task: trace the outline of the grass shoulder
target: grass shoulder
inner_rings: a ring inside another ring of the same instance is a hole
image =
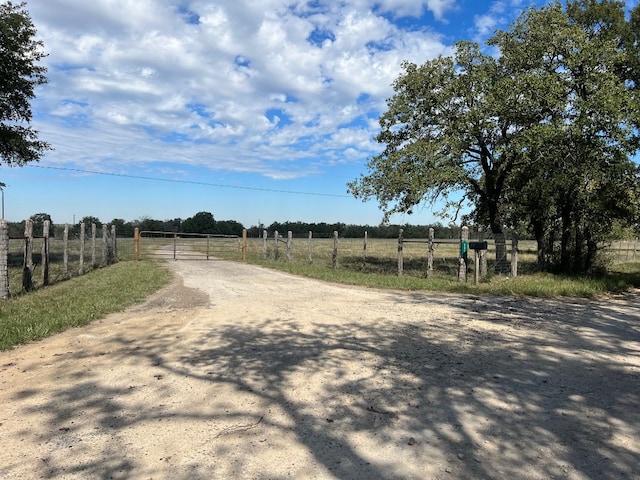
[[[471,294],[478,295],[502,295],[539,297],[543,298],[574,297],[590,298],[627,292],[640,287],[640,262],[621,264],[611,267],[607,274],[594,276],[564,276],[541,272],[522,275],[516,277],[491,275],[475,285],[472,275],[467,282],[459,282],[455,276],[438,274],[431,277],[372,272],[361,269],[346,267],[333,268],[329,266],[249,258],[247,262],[289,273],[336,283],[364,286],[374,288]]]
[[[88,273],[27,294],[15,296],[0,302],[0,350],[5,350],[17,345],[35,341],[70,328],[86,325],[94,320],[115,312],[121,311],[132,305],[140,302],[170,281],[172,273],[156,261],[124,261],[107,267],[94,270]]]

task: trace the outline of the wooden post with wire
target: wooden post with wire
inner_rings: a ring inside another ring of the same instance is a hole
[[[243,228],[242,235],[242,257],[244,262],[246,262],[247,258],[247,250],[248,246],[247,239],[247,230]]]

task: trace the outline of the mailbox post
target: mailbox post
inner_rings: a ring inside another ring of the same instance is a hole
[[[476,241],[472,242],[469,242],[469,249],[474,250],[475,255],[474,256],[474,277],[476,286],[479,282],[479,252],[483,250],[487,250],[488,245],[486,241]]]

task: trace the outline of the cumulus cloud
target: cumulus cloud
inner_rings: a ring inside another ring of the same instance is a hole
[[[425,14],[440,21],[455,6],[453,0],[363,0],[299,2],[283,0],[231,0],[214,3],[208,0],[50,0],[28,4],[32,17],[50,55],[46,58],[50,82],[37,92],[37,122],[44,136],[56,147],[46,160],[81,165],[131,164],[138,165],[167,162],[204,166],[216,170],[257,172],[276,178],[310,171],[304,162],[313,156],[314,170],[325,164],[366,158],[379,149],[373,140],[376,126],[372,119],[378,117],[404,59],[420,63],[448,51],[441,35],[425,25]],[[401,17],[421,19],[420,27],[402,28],[395,20]],[[492,28],[490,18],[477,18],[478,29]]]

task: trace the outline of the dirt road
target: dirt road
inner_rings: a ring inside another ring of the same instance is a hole
[[[0,478],[5,479],[391,479],[640,479],[640,296],[634,295],[600,301],[491,298],[383,291],[337,286],[236,263],[183,261],[170,263],[177,280],[143,305],[46,340],[0,354]]]

